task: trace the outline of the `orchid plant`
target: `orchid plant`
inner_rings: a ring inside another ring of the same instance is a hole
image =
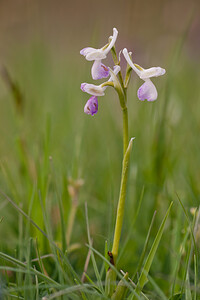
[[[118,34],[117,28],[113,28],[113,35],[109,37],[108,42],[106,45],[99,49],[88,47],[81,50],[80,54],[84,56],[89,61],[94,61],[91,71],[92,79],[97,80],[109,77],[109,79],[98,85],[87,83],[81,83],[81,90],[91,95],[91,98],[85,103],[84,112],[89,115],[95,115],[98,111],[98,97],[105,95],[105,91],[108,86],[110,86],[114,88],[118,95],[120,105],[122,110],[123,122],[123,159],[121,179],[121,184],[120,188],[116,219],[112,250],[109,253],[111,263],[115,266],[117,261],[120,240],[123,222],[127,183],[128,171],[130,154],[134,137],[129,140],[128,127],[127,93],[127,89],[130,81],[131,71],[133,70],[144,82],[139,88],[137,92],[138,99],[142,101],[146,100],[151,102],[156,100],[158,96],[157,90],[150,78],[160,76],[165,74],[165,69],[158,67],[153,67],[145,69],[133,62],[131,57],[132,53],[125,48],[117,55],[115,45]],[[114,64],[113,69],[103,64],[102,60],[106,58],[110,51],[112,55]],[[127,64],[127,66],[124,79],[123,78],[120,65],[121,61],[120,56],[122,52]],[[111,269],[107,273],[106,281],[115,281],[115,276]],[[108,295],[111,296],[114,292],[114,288],[109,287]]]

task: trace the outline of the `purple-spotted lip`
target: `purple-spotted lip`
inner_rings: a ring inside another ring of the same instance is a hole
[[[109,75],[109,71],[108,67],[104,65],[101,61],[102,60],[95,60],[92,67],[91,71],[92,77],[95,80],[101,79],[103,78],[107,78]]]
[[[92,115],[92,116],[98,112],[98,100],[96,96],[92,96],[86,103],[84,108],[84,112],[87,114]]]

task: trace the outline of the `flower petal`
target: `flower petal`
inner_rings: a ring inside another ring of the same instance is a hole
[[[141,72],[136,66],[135,66],[130,57],[127,49],[125,48],[124,47],[123,51],[122,51],[125,58],[127,62],[130,66],[136,73],[140,78]]]
[[[81,89],[84,93],[85,91],[85,85],[86,87],[87,83],[82,83],[81,85]]]
[[[82,83],[81,85],[81,89],[82,91],[92,95],[95,96],[104,96],[104,91],[106,87],[102,87],[101,85],[97,85],[85,83]]]
[[[118,83],[118,80],[116,76],[117,76],[117,75],[121,69],[122,68],[118,65],[115,65],[113,69],[113,70],[109,68],[110,73],[110,77],[108,81],[109,82],[111,82],[111,80],[114,84],[115,87]]]
[[[97,49],[90,47],[85,47],[87,48],[83,48],[80,52],[81,55],[85,56],[85,57],[88,61],[97,60],[103,59],[107,57],[106,56],[103,50],[101,49]]]
[[[88,52],[90,53],[85,54],[87,55],[85,56],[88,61],[98,60],[105,59],[106,57],[106,53],[101,49],[93,49],[95,50]]]
[[[106,67],[103,63],[102,65],[101,60],[95,60],[92,67],[91,71],[92,77],[95,80],[105,78],[109,76],[109,71],[108,67]]]
[[[106,49],[105,48],[104,53],[109,54],[107,53],[111,50],[115,43],[118,35],[118,32],[116,28],[113,28],[113,36],[110,37],[111,39],[110,43]]]
[[[165,74],[166,73],[165,69],[164,69],[160,67],[150,67],[152,68],[144,69],[142,70],[140,76],[140,78],[144,80],[145,79],[147,79],[153,77],[157,77]]]
[[[143,100],[147,99],[147,101],[152,101],[156,100],[158,95],[157,92],[155,85],[154,85],[150,79],[147,79],[141,87],[139,88],[137,93],[139,100],[143,101]]]
[[[122,68],[118,65],[116,65],[113,67],[113,71],[115,75],[117,75],[121,69]]]
[[[96,49],[91,47],[85,47],[87,48],[83,48],[80,52],[81,55],[85,56],[90,53],[96,51]]]
[[[88,114],[93,115],[97,113],[98,111],[98,100],[96,96],[92,96],[87,102],[85,105],[84,110],[85,113]]]

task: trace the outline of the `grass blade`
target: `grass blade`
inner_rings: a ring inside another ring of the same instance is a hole
[[[187,271],[185,286],[185,296],[186,300],[192,300],[191,290],[190,285],[189,274]]]
[[[49,243],[55,247],[59,253],[65,263],[66,264],[68,273],[72,274],[71,275],[71,277],[76,278],[81,284],[81,282],[78,276],[73,268],[69,262],[67,257],[64,255],[60,249],[48,235],[32,220],[17,204],[8,197],[5,193],[0,190],[0,194],[5,198],[6,198],[11,205],[20,213],[35,227],[46,237]]]
[[[156,210],[153,215],[149,229],[147,235],[144,246],[139,262],[134,275],[133,278],[134,279],[138,271],[139,272],[140,272],[142,265],[147,251],[148,243],[149,245],[149,240],[153,224],[155,219],[156,214]]]
[[[116,275],[121,279],[123,279],[123,278],[122,274],[118,271],[112,263],[110,263],[110,261],[105,258],[102,254],[95,249],[89,245],[85,245],[89,248],[95,253],[104,261],[108,264],[111,269],[115,271]],[[141,299],[139,295],[136,294],[134,290],[132,285],[128,282],[124,280],[125,285],[127,285],[127,286],[132,293],[136,296],[136,298],[140,300]]]
[[[161,238],[163,233],[165,224],[172,206],[173,202],[172,201],[165,216],[159,229],[157,234],[150,251],[145,263],[141,274],[138,281],[135,292],[139,294],[143,288],[146,282],[148,281],[147,276],[149,272],[152,262],[156,252]],[[134,296],[133,296],[132,300],[137,298]]]
[[[93,251],[91,253],[91,257],[93,265],[94,270],[98,283],[98,285],[99,287],[103,294],[104,292],[103,287],[100,274],[97,266]],[[88,240],[90,246],[92,246],[92,243],[90,235],[89,227],[88,212],[87,207],[87,203],[85,203],[85,207],[86,221],[87,228]]]
[[[150,275],[148,275],[148,279],[154,288],[154,290],[158,293],[159,297],[160,300],[168,300],[168,299],[160,288]]]
[[[91,285],[87,284],[80,284],[82,285],[77,285],[69,287],[65,289],[59,290],[61,291],[56,292],[48,297],[46,298],[50,300],[51,299],[58,299],[59,296],[68,295],[74,293],[74,294],[78,292],[84,291],[86,292],[90,287],[91,289]]]
[[[193,245],[197,261],[197,266],[198,264],[198,254],[197,247],[193,231],[193,229],[190,223],[189,217],[185,208],[179,196],[178,195],[177,193],[177,197],[181,206],[183,210],[187,221],[189,226],[193,242]]]
[[[27,269],[27,265],[24,263],[23,263],[15,258],[12,257],[4,253],[0,252],[0,258],[4,259],[14,264],[19,266],[20,267]],[[59,287],[60,285],[59,283],[55,281],[51,278],[40,272],[31,267],[30,268],[29,270],[31,271],[40,278]]]

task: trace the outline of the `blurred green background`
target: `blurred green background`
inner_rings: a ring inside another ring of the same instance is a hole
[[[82,48],[89,46],[98,48],[105,45],[115,26],[119,32],[116,46],[117,52],[126,46],[133,54],[133,60],[145,68],[158,65],[166,69],[166,75],[154,80],[159,95],[158,100],[153,103],[141,102],[137,99],[136,92],[142,82],[132,73],[128,97],[130,136],[136,137],[132,151],[128,193],[119,264],[132,274],[144,243],[154,210],[157,210],[155,233],[170,202],[175,201],[170,221],[153,267],[156,276],[167,279],[173,272],[173,265],[179,250],[175,234],[178,229],[180,241],[185,220],[177,200],[177,193],[188,210],[199,205],[200,195],[200,138],[200,91],[199,87],[200,71],[200,2],[179,0],[163,1],[106,1],[28,0],[0,1],[0,61],[1,67],[0,90],[0,189],[29,214],[33,220],[43,228],[42,201],[52,226],[55,240],[59,242],[61,238],[59,213],[57,213],[58,198],[62,199],[64,219],[67,225],[71,205],[68,189],[68,178],[82,178],[85,183],[79,192],[79,203],[71,239],[72,243],[79,243],[78,249],[70,254],[70,260],[77,270],[81,274],[88,249],[84,246],[87,241],[84,202],[88,204],[90,228],[94,243],[94,247],[103,253],[106,239],[111,247],[119,189],[122,154],[122,130],[121,113],[117,97],[112,89],[106,89],[106,95],[99,100],[99,113],[93,117],[83,114],[83,108],[89,97],[80,90],[80,83],[85,82],[93,82],[90,75],[91,63],[86,61],[79,53]],[[26,238],[26,221],[21,221],[18,212],[12,208],[4,196],[0,198],[0,215],[3,219],[0,225],[1,250],[13,254],[18,248],[23,247],[23,242],[19,242],[19,231]],[[20,104],[16,106],[16,100],[5,76],[5,68],[21,93]],[[31,227],[31,236],[38,236],[42,253],[45,254],[48,249],[39,234]],[[144,194],[140,212],[135,224],[132,223],[143,188]],[[112,67],[111,54],[105,63]],[[173,243],[169,250],[169,242]],[[126,68],[123,60],[122,67]]]

